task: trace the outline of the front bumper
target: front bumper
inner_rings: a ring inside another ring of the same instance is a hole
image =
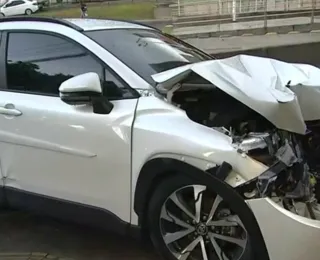
[[[320,260],[320,221],[310,219],[296,215],[284,209],[269,198],[261,198],[259,199],[248,200],[247,203],[253,212],[259,225],[269,254],[270,260]]]

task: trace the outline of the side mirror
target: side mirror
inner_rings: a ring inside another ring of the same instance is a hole
[[[108,101],[106,97],[103,96],[100,79],[97,73],[90,72],[88,73],[82,74],[71,78],[63,82],[59,87],[60,97],[62,101],[70,105],[92,105],[94,113],[101,114],[106,114],[110,113],[114,105]]]

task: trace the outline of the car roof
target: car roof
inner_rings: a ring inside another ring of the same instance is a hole
[[[58,24],[73,28],[78,31],[92,31],[96,30],[127,29],[146,29],[159,30],[155,28],[145,24],[134,21],[130,21],[109,19],[86,19],[80,18],[74,19],[62,19],[46,17],[28,16],[13,16],[11,17],[5,17],[0,19],[0,23],[9,22],[33,22],[31,23],[37,22],[42,23],[40,22],[47,23]]]
[[[136,22],[123,21],[119,20],[114,20],[92,19],[88,19],[79,18],[75,19],[62,19],[69,22],[79,27],[85,31],[101,30],[114,29],[150,29],[150,27]]]

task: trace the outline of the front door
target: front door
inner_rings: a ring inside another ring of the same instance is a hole
[[[7,39],[8,44],[6,62],[6,84],[0,95],[0,155],[1,169],[7,189],[17,193],[21,192],[50,197],[97,207],[110,211],[125,221],[130,221],[130,183],[131,131],[137,99],[134,92],[111,70],[80,46],[71,41],[56,35],[40,33],[20,32],[13,32],[3,36],[3,40]],[[102,115],[93,113],[91,106],[70,106],[62,102],[58,95],[58,88],[63,81],[69,78],[87,72],[95,72],[99,74],[104,88],[104,92],[113,103],[114,107],[110,114]],[[13,206],[20,206],[30,201],[18,199],[9,200]]]

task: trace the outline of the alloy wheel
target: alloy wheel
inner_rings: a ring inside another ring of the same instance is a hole
[[[248,237],[247,232],[240,219],[222,199],[219,195],[215,194],[210,191],[204,185],[188,185],[177,190],[169,196],[161,208],[160,223],[161,234],[167,247],[175,258],[181,260],[206,260],[210,259],[225,260],[240,260],[245,251],[248,241]]]

